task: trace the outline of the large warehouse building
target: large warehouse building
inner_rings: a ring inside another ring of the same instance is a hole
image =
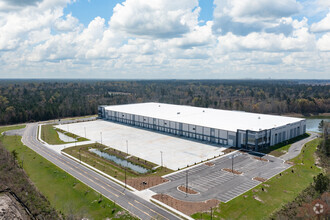
[[[141,103],[134,104],[107,106],[99,106],[99,117],[108,120],[158,131],[206,142],[227,146],[231,146],[253,150],[259,150],[264,147],[277,144],[306,133],[306,122],[304,119],[271,115],[260,114],[237,111],[220,110],[207,108],[157,103]]]

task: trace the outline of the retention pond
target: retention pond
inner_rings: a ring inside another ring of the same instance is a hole
[[[149,170],[145,168],[138,165],[136,165],[126,160],[124,160],[113,155],[111,155],[105,152],[103,152],[97,149],[91,148],[93,149],[89,149],[90,152],[94,153],[103,158],[114,162],[119,165],[123,167],[125,167],[129,168],[134,171],[142,174],[147,173]]]

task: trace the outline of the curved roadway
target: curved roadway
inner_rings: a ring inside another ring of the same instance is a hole
[[[115,202],[135,216],[141,219],[181,219],[176,216],[153,204],[152,203],[141,198],[117,184],[99,174],[72,160],[56,152],[51,150],[38,141],[37,138],[38,124],[34,123],[35,124],[28,124],[24,131],[22,138],[22,142],[27,146],[74,177],[100,193],[109,199]],[[12,134],[15,132],[9,132]]]
[[[307,138],[305,138],[299,141],[292,144],[289,149],[287,153],[279,157],[280,158],[285,160],[289,160],[294,158],[298,156],[300,153],[302,148],[306,143],[315,139],[319,137],[319,134],[313,132],[309,132],[312,134]]]

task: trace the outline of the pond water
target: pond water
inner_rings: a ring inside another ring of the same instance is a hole
[[[327,122],[330,122],[330,119],[320,119],[310,118],[306,118],[306,130],[308,131],[317,132],[321,132],[318,129],[319,123],[323,120]]]
[[[141,173],[143,174],[148,172],[149,170],[144,168],[144,167],[139,166],[132,163],[126,160],[121,159],[113,155],[111,155],[107,153],[101,151],[97,149],[89,149],[89,151],[96,154],[101,157],[114,162],[119,165],[125,167],[129,168],[139,173]]]
[[[77,139],[68,136],[62,133],[57,131],[59,137],[62,141],[67,142],[75,142],[76,140]]]

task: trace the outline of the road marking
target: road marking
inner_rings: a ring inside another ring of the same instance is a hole
[[[47,155],[53,159],[66,166],[73,171],[77,172],[78,173],[82,176],[89,180],[95,184],[102,188],[108,192],[112,194],[118,198],[120,196],[110,191],[96,182],[90,178],[89,178],[83,174],[78,171],[74,170],[73,168],[69,166],[64,164],[63,162],[49,154],[43,149],[39,147],[37,147]]]
[[[136,200],[133,200],[136,202],[140,204],[153,212],[158,215],[161,216],[166,219],[169,220],[169,219],[159,213],[148,207],[140,202]]]
[[[70,161],[63,160],[62,158],[57,155],[56,156],[58,157],[66,163],[73,166],[74,167],[79,170],[83,172],[89,176],[99,181],[113,189],[120,193],[120,194],[124,195],[126,194],[117,189],[107,183],[96,177],[94,177],[87,172],[81,169],[77,166],[75,165]]]
[[[144,211],[133,205],[132,203],[128,202],[128,204],[129,204],[133,207],[137,209],[143,213],[147,215],[152,218],[153,218],[153,217]]]

